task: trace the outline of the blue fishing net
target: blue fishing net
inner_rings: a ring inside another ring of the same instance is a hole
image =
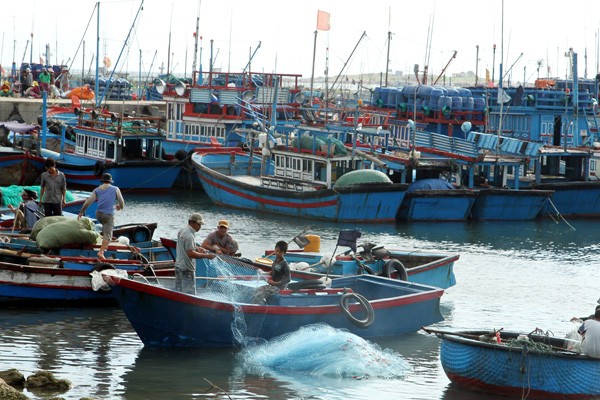
[[[315,324],[305,326],[298,330],[281,336],[259,345],[246,347],[236,355],[237,359],[243,366],[247,373],[262,375],[272,373],[295,374],[334,378],[352,378],[356,379],[373,378],[393,379],[402,377],[408,374],[411,368],[408,362],[400,355],[388,349],[383,349],[377,345],[346,331],[334,328],[325,324]]]

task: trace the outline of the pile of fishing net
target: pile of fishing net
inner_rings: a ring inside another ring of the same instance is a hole
[[[0,208],[8,208],[9,203],[16,208],[23,201],[21,195],[24,189],[33,190],[38,194],[38,200],[39,198],[40,190],[40,186],[24,186],[13,185],[9,186],[5,186],[0,188],[2,194],[1,198],[2,202],[1,203]],[[66,193],[66,202],[70,202],[74,200],[73,194],[69,190]]]
[[[294,332],[280,336],[262,344],[246,347],[236,356],[242,363],[247,372],[259,375],[271,373],[285,373],[334,378],[401,378],[410,372],[410,365],[402,356],[387,349],[382,349],[377,345],[344,330],[336,329],[325,324],[315,324],[305,326]]]
[[[63,216],[53,216],[40,219],[33,227],[30,235],[30,239],[35,240],[40,248],[45,249],[59,248],[66,245],[79,244],[95,244],[99,236],[95,230],[95,226],[89,218],[83,218],[79,219]]]

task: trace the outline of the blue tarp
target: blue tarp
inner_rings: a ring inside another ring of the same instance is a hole
[[[407,193],[411,193],[416,191],[427,190],[453,190],[454,188],[451,183],[445,180],[441,179],[421,179],[423,180],[418,180],[409,185],[407,189]]]

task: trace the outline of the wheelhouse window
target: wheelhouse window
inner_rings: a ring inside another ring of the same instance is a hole
[[[75,153],[77,154],[89,156],[93,158],[102,159],[115,160],[116,156],[115,152],[116,144],[114,140],[110,140],[102,137],[91,136],[80,134],[76,134],[76,142]]]

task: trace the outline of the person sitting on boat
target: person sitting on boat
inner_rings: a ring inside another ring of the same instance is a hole
[[[590,357],[596,358],[600,358],[600,306],[597,305],[593,318],[589,318],[583,322],[583,324],[579,327],[578,332],[582,337],[581,347],[582,353]]]
[[[37,202],[37,192],[29,189],[24,189],[22,193],[21,192],[22,201],[16,209],[11,203],[7,207],[15,214],[15,218],[13,226],[15,228],[32,228],[39,219],[39,210]]]
[[[44,91],[48,92],[48,90],[50,83],[50,75],[47,70],[46,68],[43,68],[38,78],[39,80],[41,90]]]
[[[191,259],[196,259],[205,258],[212,259],[216,257],[215,253],[210,253],[205,249],[200,246],[196,246],[195,239],[195,235],[201,228],[204,222],[200,213],[192,213],[188,219],[188,224],[179,231],[177,237],[175,271],[175,290],[185,293],[196,294],[195,277],[195,262]]]
[[[33,81],[32,85],[24,92],[24,96],[26,97],[33,98],[39,98],[42,96],[41,91],[39,85],[37,81]]]
[[[9,81],[5,80],[1,86],[0,87],[0,97],[12,97],[13,95],[12,89]]]
[[[112,237],[114,225],[114,216],[115,210],[122,210],[124,207],[124,200],[120,190],[117,186],[112,186],[113,180],[110,173],[103,173],[101,180],[101,185],[92,191],[92,194],[85,201],[77,217],[78,221],[85,213],[85,211],[93,202],[98,201],[96,213],[96,218],[102,225],[102,243],[97,255],[100,260],[105,259],[104,253],[107,249]]]
[[[279,292],[280,289],[285,289],[291,280],[291,273],[289,265],[285,257],[288,247],[287,241],[278,241],[275,246],[274,253],[276,257],[272,264],[270,277],[267,280],[267,285],[262,286],[257,289],[253,296],[253,302],[257,304],[266,304],[268,297]]]
[[[202,244],[202,247],[207,250],[216,252],[218,254],[223,254],[231,256],[235,255],[239,248],[237,241],[228,233],[229,225],[228,220],[220,220],[217,225],[217,229],[209,234],[204,240]]]

